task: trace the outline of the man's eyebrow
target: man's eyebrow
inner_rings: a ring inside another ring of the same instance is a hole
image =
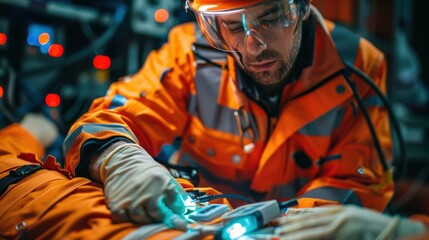
[[[279,7],[277,6],[273,6],[261,14],[257,17],[258,19],[266,16],[277,11],[279,11]]]
[[[260,16],[256,17],[259,19],[269,15],[279,10],[279,7],[277,6],[272,6],[272,7],[268,9],[264,12],[258,15]],[[232,20],[224,20],[223,23],[227,25],[242,24],[242,21]]]
[[[227,25],[241,24],[242,22],[241,21],[233,20],[223,20],[223,23]]]

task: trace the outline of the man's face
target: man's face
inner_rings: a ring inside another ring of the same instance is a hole
[[[279,11],[279,5],[272,4],[272,7],[258,8],[252,8],[240,15],[233,15],[227,16],[221,19],[221,23],[225,30],[222,35],[227,41],[236,43],[235,48],[239,54],[233,54],[235,60],[241,63],[243,70],[253,78],[258,84],[269,87],[279,85],[291,70],[298,53],[301,42],[301,27],[297,28],[295,34],[294,31],[298,22],[294,21],[287,27],[278,19],[283,17],[283,14],[290,14],[289,7]]]
[[[291,70],[298,54],[301,41],[301,30],[297,29],[294,36],[292,36],[288,39],[282,39],[266,46],[268,47],[256,55],[251,53],[248,46],[247,50],[241,51],[243,62],[244,71],[252,77],[258,84],[267,86],[272,85],[276,85],[282,82]],[[235,57],[236,61],[239,61],[238,57]]]

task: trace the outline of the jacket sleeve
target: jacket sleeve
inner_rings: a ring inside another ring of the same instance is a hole
[[[301,189],[299,199],[300,207],[311,207],[335,203],[359,205],[381,211],[386,207],[393,194],[393,180],[391,170],[383,168],[367,123],[354,98],[342,105],[340,110],[341,119],[331,138],[330,149],[326,157],[320,159],[320,169],[317,178]],[[361,79],[353,74],[351,77],[362,99],[376,132],[384,155],[389,166],[393,157],[392,150],[393,146],[390,131],[388,113],[379,96]],[[365,72],[383,92],[385,92],[386,72],[386,64],[382,54],[375,54],[376,50],[366,42],[361,42],[367,47],[361,48],[355,64]]]
[[[176,137],[180,136],[187,122],[187,104],[189,97],[189,90],[192,85],[191,80],[194,74],[192,69],[193,55],[189,53],[190,46],[185,46],[193,41],[194,24],[187,24],[176,28],[171,31],[168,42],[158,51],[151,52],[141,70],[133,76],[126,77],[110,86],[106,96],[94,100],[88,112],[79,118],[71,128],[64,142],[63,149],[66,160],[66,169],[76,176],[88,176],[88,165],[90,157],[95,153],[104,149],[111,144],[118,141],[125,141],[138,143],[153,156],[157,155],[164,143],[171,143]]]

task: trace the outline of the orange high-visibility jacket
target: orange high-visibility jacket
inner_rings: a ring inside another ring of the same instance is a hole
[[[385,92],[386,64],[383,54],[367,41],[342,28],[322,19],[314,8],[307,24],[313,26],[313,30],[306,38],[309,42],[301,48],[312,49],[308,65],[303,68],[299,78],[285,86],[281,95],[277,114],[270,116],[258,101],[259,95],[242,84],[233,59],[204,45],[201,41],[202,37],[195,24],[190,23],[175,27],[170,33],[168,42],[158,51],[151,52],[141,70],[137,73],[112,84],[105,97],[95,99],[89,111],[72,126],[64,144],[67,169],[77,176],[88,174],[88,163],[91,155],[119,139],[138,143],[154,157],[159,155],[167,144],[181,145],[173,160],[179,164],[198,166],[201,174],[201,186],[211,186],[224,193],[239,193],[258,200],[265,199],[285,200],[298,197],[300,207],[311,207],[325,204],[342,203],[356,204],[379,210],[384,209],[393,194],[393,184],[390,171],[384,171],[378,158],[368,126],[342,73],[345,68],[343,60],[350,62],[365,72]],[[387,112],[373,90],[356,75],[351,75],[372,120],[387,159],[392,160],[392,146]]]

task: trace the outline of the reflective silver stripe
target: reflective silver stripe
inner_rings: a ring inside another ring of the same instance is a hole
[[[348,29],[344,27],[337,24],[331,33],[331,36],[340,54],[344,61],[353,64],[355,61],[358,52],[360,39],[360,36],[354,33]]]
[[[199,24],[195,24],[195,30],[196,28],[195,34],[196,42],[197,46],[195,46],[196,50],[200,54],[206,58],[211,60],[212,61],[216,62],[220,60],[221,61],[226,62],[227,60],[226,53],[222,51],[215,49],[211,47],[202,33],[198,25]]]
[[[271,194],[271,197],[290,198],[295,198],[297,194],[309,181],[307,178],[299,178],[287,184],[283,185],[275,185],[272,190],[270,194]]]
[[[205,67],[199,67],[196,74],[195,81],[197,92],[196,101],[196,116],[201,119],[203,124],[212,128],[216,128],[217,122],[224,117],[222,117],[224,113],[217,103],[217,99],[219,95],[219,91],[222,73],[222,69],[214,66],[209,66]],[[233,114],[229,113],[232,114],[226,118],[233,120]]]
[[[238,135],[239,132],[237,128],[234,116],[234,111],[237,109],[232,109],[218,104],[219,91],[223,72],[225,70],[218,66],[205,63],[207,64],[198,64],[195,79],[196,91],[196,95],[191,94],[188,108],[188,112],[201,120],[202,124],[206,127],[233,134]],[[196,24],[196,44],[199,44],[195,48],[199,55],[212,61],[220,60],[226,63],[226,54],[210,47]],[[254,115],[249,114],[250,123],[253,127],[256,126]],[[255,136],[260,136],[255,129],[254,128]]]
[[[119,94],[116,94],[112,100],[110,104],[109,109],[112,109],[125,105],[125,103],[129,100],[123,96]]]
[[[222,73],[222,69],[218,67],[208,65],[199,67],[197,71],[195,80],[197,95],[191,95],[188,109],[189,113],[199,118],[204,126],[224,132],[236,135],[240,134],[239,133],[235,119],[234,114],[235,109],[233,109],[217,104],[219,95],[219,91]],[[256,127],[256,119],[253,114],[249,113],[249,120],[257,140],[260,137]],[[249,137],[247,131],[244,136]]]
[[[224,132],[231,133],[229,134],[239,135],[237,127],[239,126],[235,123],[234,112],[237,110],[223,106],[211,103],[212,104],[211,108],[204,104],[202,108],[198,101],[198,97],[194,95],[191,95],[190,101],[188,109],[189,113],[199,118],[204,126]],[[254,132],[255,139],[259,139],[259,133],[256,122],[256,118],[253,113],[248,113],[249,119],[250,124]],[[245,132],[245,137],[250,137],[248,131]],[[211,113],[209,109],[213,109]],[[205,102],[209,102],[208,100]]]
[[[202,46],[194,46],[194,51],[197,51],[197,53],[207,59],[209,59],[214,62],[219,63],[221,62],[226,63],[227,60],[226,55],[225,53],[211,48],[209,45],[201,47]],[[196,58],[197,59],[197,63],[201,64],[202,63],[207,64],[207,63],[204,59],[200,59],[198,55]]]
[[[75,130],[67,136],[64,142],[63,147],[64,156],[68,156],[67,155],[72,145],[78,136],[82,133],[86,133],[93,134],[99,132],[108,130],[111,131],[117,132],[124,133],[128,135],[133,138],[136,142],[138,142],[137,138],[127,129],[123,126],[118,124],[84,124]]]
[[[343,115],[343,111],[342,111],[337,107],[311,122],[302,128],[298,131],[300,134],[312,136],[330,136],[335,128],[338,127],[339,123],[342,121]]]
[[[318,198],[332,201],[336,201],[342,204],[352,204],[360,206],[362,206],[360,199],[354,191],[350,189],[346,189],[330,187],[321,187],[309,191],[305,193],[298,197],[298,199],[301,198]]]
[[[311,122],[302,128],[298,132],[301,134],[311,136],[329,136],[332,134],[333,130],[339,127],[344,117],[345,109],[336,107],[315,120]],[[384,107],[383,103],[379,96],[375,95],[372,95],[369,97],[363,100],[365,107]]]
[[[197,116],[197,106],[198,108],[197,100],[197,96],[193,94],[191,94],[190,97],[188,108],[188,112],[192,115]]]

